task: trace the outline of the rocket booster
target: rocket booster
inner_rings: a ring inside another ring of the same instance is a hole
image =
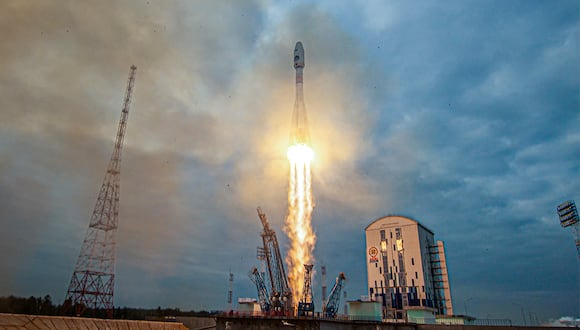
[[[302,44],[299,40],[294,47],[294,67],[296,71],[296,95],[292,118],[290,137],[290,141],[291,145],[298,144],[310,145],[310,137],[306,112],[303,94],[303,70],[305,65],[304,54],[304,49]]]

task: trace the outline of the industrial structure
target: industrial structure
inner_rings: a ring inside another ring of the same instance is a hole
[[[263,245],[263,251],[267,266],[267,273],[270,285],[270,290],[268,298],[271,308],[274,312],[286,314],[293,310],[293,296],[288,283],[288,278],[285,271],[283,259],[281,255],[276,233],[270,226],[265,213],[258,206],[257,211],[263,227],[263,231],[261,234]],[[252,271],[252,281],[259,280],[255,273],[260,273],[256,271]],[[264,293],[260,293],[261,288],[258,288],[259,295]],[[255,282],[257,286],[259,285]]]
[[[341,272],[337,278],[333,287],[330,292],[328,300],[325,305],[323,311],[325,317],[331,318],[335,318],[339,310],[340,306],[340,301],[341,293],[344,283],[346,279],[345,274]]]
[[[579,259],[580,259],[580,224],[578,212],[574,201],[570,200],[565,202],[564,202],[557,207],[557,211],[559,216],[561,226],[564,228],[570,228],[573,234],[576,248]]]
[[[257,209],[263,228],[261,235],[263,246],[257,248],[257,259],[266,263],[266,272],[260,272],[257,267],[253,267],[248,275],[256,287],[261,312],[266,314],[292,316],[296,315],[301,316],[314,316],[315,307],[312,289],[312,278],[314,265],[305,263],[304,268],[303,291],[297,306],[293,306],[293,293],[289,287],[282,256],[275,231],[271,228],[268,219],[259,206]],[[339,311],[342,292],[346,278],[342,271],[336,279],[335,283],[330,292],[328,300],[323,300],[322,308],[324,317],[329,318],[335,318]],[[324,275],[327,269],[324,267]]]
[[[270,297],[262,273],[258,271],[259,270],[255,267],[250,271],[249,276],[250,278],[255,285],[258,293],[258,300],[262,312],[268,312],[271,310]]]
[[[68,289],[65,300],[65,305],[74,308],[77,315],[81,315],[85,309],[100,310],[105,310],[108,318],[112,318],[114,306],[113,302],[114,294],[115,264],[115,236],[118,224],[119,206],[120,184],[121,154],[137,67],[131,66],[113,152],[105,175],[77,262]]]
[[[382,306],[383,320],[389,320],[406,319],[408,310],[423,311],[428,314],[453,315],[453,309],[443,241],[435,242],[433,232],[415,220],[401,216],[386,216],[376,220],[366,227],[366,256],[368,283],[368,292],[371,300],[380,302]]]
[[[314,307],[312,291],[312,286],[311,288],[312,280],[312,274],[313,264],[305,265],[304,266],[305,270],[304,277],[303,295],[298,305],[298,316],[310,316],[314,315]]]

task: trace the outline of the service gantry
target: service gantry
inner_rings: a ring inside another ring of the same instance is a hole
[[[312,274],[313,264],[305,264],[304,283],[303,295],[298,305],[298,316],[313,316],[315,307],[313,301],[312,286],[311,288],[312,278]]]
[[[340,272],[338,277],[337,277],[334,285],[330,292],[328,300],[323,310],[324,316],[331,318],[335,318],[339,310],[340,306],[340,302],[341,292],[346,278],[343,272]]]
[[[292,293],[290,289],[284,266],[284,261],[281,255],[277,237],[275,231],[271,229],[265,213],[258,206],[257,211],[263,226],[263,232],[261,233],[263,244],[263,249],[267,266],[267,272],[270,283],[270,299],[271,307],[274,312],[286,314],[293,312],[293,308]]]
[[[255,285],[258,293],[258,299],[262,312],[269,312],[271,308],[270,297],[261,272],[255,267],[253,267],[249,274],[248,274],[250,278]]]

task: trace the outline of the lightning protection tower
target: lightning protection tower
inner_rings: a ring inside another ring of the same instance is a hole
[[[229,311],[232,310],[233,288],[234,274],[233,274],[230,269],[229,275],[228,292],[227,310]]]
[[[88,308],[94,312],[101,311],[106,312],[107,317],[112,318],[114,307],[113,303],[115,268],[115,233],[118,225],[120,180],[121,153],[136,73],[136,66],[132,65],[130,71],[114,148],[96,203],[76,265],[70,283],[64,304],[74,308],[77,315],[81,315]]]
[[[325,306],[326,302],[326,293],[327,289],[326,284],[326,266],[322,265],[321,268],[322,280],[321,278],[322,284],[322,305],[320,306]]]

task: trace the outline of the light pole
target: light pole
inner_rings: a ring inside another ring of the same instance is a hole
[[[511,304],[519,306],[521,309],[523,324],[524,326],[528,325],[526,323],[526,319],[523,305],[514,302]]]
[[[466,316],[468,316],[467,302],[473,299],[473,297],[470,297],[464,301],[464,311]]]

